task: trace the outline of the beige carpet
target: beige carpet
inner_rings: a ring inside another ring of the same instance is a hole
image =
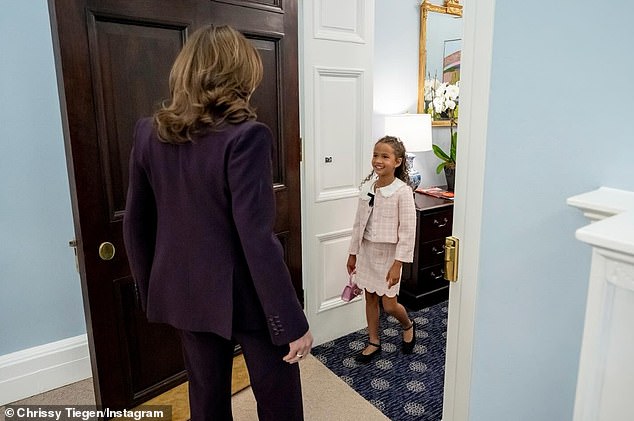
[[[329,370],[314,357],[310,355],[300,364],[303,390],[305,421],[341,421],[356,420],[369,421],[390,420],[377,409],[359,395],[342,380]],[[95,405],[92,379],[87,379],[82,381],[13,403],[19,405]],[[234,421],[252,421],[257,420],[256,404],[251,389],[247,388],[233,396],[232,400]],[[166,394],[173,408],[173,421],[186,421],[189,413],[187,399],[186,385],[182,385]],[[0,406],[0,421],[4,418],[4,412]]]
[[[379,410],[363,398],[313,356],[309,355],[300,365],[303,393],[305,421],[348,421],[352,420],[375,421],[390,421]],[[234,421],[250,421],[257,420],[256,403],[250,387],[233,396],[232,400]]]

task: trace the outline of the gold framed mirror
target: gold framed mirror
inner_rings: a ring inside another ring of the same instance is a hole
[[[436,32],[437,28],[430,24],[430,12],[439,14],[438,16],[434,15],[431,17],[445,16],[438,19],[453,19],[462,17],[462,6],[459,0],[444,0],[443,5],[435,4],[431,3],[430,0],[423,0],[420,5],[419,57],[417,113],[426,113],[425,90],[425,81],[429,72],[430,65],[428,55],[428,42],[432,43],[434,48],[439,48],[441,42],[446,46],[450,42],[459,41],[458,45],[450,48],[457,49],[459,58],[459,50],[461,50],[461,42],[462,34],[457,38],[451,39],[444,38],[446,35]],[[430,74],[431,77],[437,78],[437,69],[440,68],[441,72],[441,80],[447,78],[447,73],[443,62],[448,56],[444,50],[441,54],[441,58],[434,60],[434,74]],[[449,126],[449,120],[433,120],[431,125],[438,126]],[[459,28],[459,33],[462,33],[462,22],[460,21],[448,32],[455,31]]]

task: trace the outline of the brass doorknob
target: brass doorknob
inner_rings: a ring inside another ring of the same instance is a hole
[[[99,255],[101,259],[105,261],[112,260],[115,254],[115,248],[113,244],[109,242],[103,242],[99,247]]]

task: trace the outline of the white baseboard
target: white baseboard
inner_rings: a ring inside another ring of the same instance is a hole
[[[0,405],[10,403],[91,377],[92,375],[86,334],[77,336],[0,356]]]

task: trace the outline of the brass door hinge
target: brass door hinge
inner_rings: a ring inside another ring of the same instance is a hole
[[[445,279],[451,282],[456,282],[458,279],[458,267],[459,245],[459,239],[453,236],[445,237]]]
[[[77,252],[77,245],[78,247],[77,240],[75,239],[73,239],[69,241],[69,247],[73,248],[75,257],[76,269],[78,273],[80,272],[79,269],[79,264]]]
[[[302,162],[303,160],[303,138],[301,137],[299,137],[299,161]]]

